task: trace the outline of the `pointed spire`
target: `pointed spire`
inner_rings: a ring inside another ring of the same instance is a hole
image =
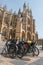
[[[16,11],[15,12],[14,10],[13,15],[16,15]]]
[[[24,3],[23,8],[24,11],[29,10],[29,5],[28,7],[29,4]]]
[[[24,3],[23,8],[26,8],[26,3]]]
[[[6,5],[4,5],[3,8],[6,9]]]
[[[11,10],[10,8],[9,13],[12,14],[12,9]]]
[[[21,9],[19,9],[18,14],[21,13]]]
[[[6,10],[7,8],[6,4],[5,6],[4,4],[3,9]]]
[[[30,8],[30,13],[32,13],[31,9]]]
[[[30,8],[30,15],[32,15],[32,10]]]
[[[10,13],[12,13],[12,9],[10,9]]]

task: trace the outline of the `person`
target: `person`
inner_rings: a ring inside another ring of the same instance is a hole
[[[28,39],[27,42],[28,44],[32,44],[32,41]]]
[[[33,39],[32,42],[33,44],[37,42]]]

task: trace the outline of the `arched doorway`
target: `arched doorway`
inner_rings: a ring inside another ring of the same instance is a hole
[[[6,36],[6,27],[3,27],[2,32],[2,36]]]
[[[8,35],[7,36],[7,31],[6,27],[3,27],[1,35],[1,40],[5,41],[6,40]]]
[[[28,39],[31,40],[31,36],[30,32],[27,32],[27,41]]]
[[[25,33],[26,32],[22,31],[22,39],[25,39]]]

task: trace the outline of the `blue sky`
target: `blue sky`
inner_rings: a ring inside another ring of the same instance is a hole
[[[36,22],[36,29],[38,33],[39,38],[43,38],[43,0],[0,0],[0,4],[3,5],[7,5],[7,9],[9,10],[12,9],[14,11],[18,12],[19,8],[20,8],[22,11],[24,2],[26,2],[31,10],[32,10],[33,18],[36,20],[35,24]]]

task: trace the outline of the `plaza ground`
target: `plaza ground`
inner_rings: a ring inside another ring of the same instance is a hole
[[[37,56],[34,57],[30,56],[25,56],[21,59],[17,58],[13,59],[5,57],[1,55],[0,56],[0,65],[43,65],[43,51],[41,51],[39,55],[40,56],[35,57]]]
[[[31,55],[24,56],[22,59],[16,58],[12,59],[7,57],[5,57],[1,55],[0,56],[0,65],[43,65],[43,50],[40,50],[40,52],[39,56],[32,57]],[[5,43],[6,42],[0,41],[0,54],[1,52],[3,47]],[[41,46],[36,46],[39,48]]]

